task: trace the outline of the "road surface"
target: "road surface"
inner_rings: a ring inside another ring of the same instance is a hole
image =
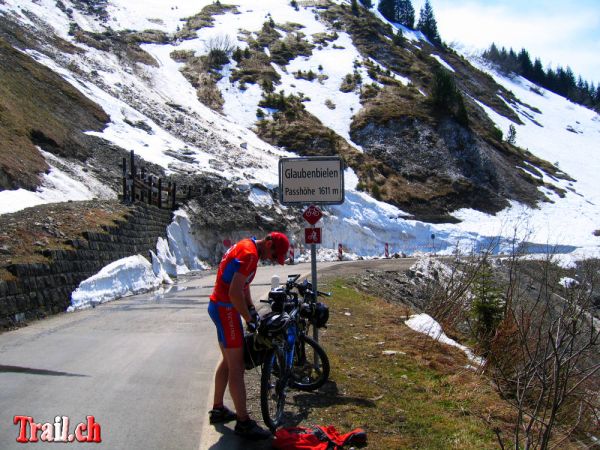
[[[121,449],[174,449],[181,450],[249,448],[240,444],[240,440],[232,434],[231,427],[214,428],[208,425],[207,414],[212,398],[212,384],[215,367],[220,357],[213,325],[207,313],[207,303],[214,281],[214,271],[182,280],[167,292],[158,292],[134,296],[103,304],[93,309],[55,316],[0,335],[0,449],[22,449],[24,444],[37,448],[70,448],[87,445],[82,443],[17,443],[22,424],[28,423],[28,417],[54,431],[56,421],[59,430],[64,422],[56,417],[68,417],[70,422],[66,436],[74,434],[77,423],[86,423],[90,415],[100,427],[101,444],[94,444],[94,448]],[[273,274],[278,274],[283,282],[288,273],[310,274],[310,264],[301,264],[293,266],[260,266],[252,287],[253,299],[266,298]],[[319,272],[327,270],[356,270],[357,263],[319,263]],[[397,268],[398,259],[379,262]],[[23,416],[17,424],[13,424],[15,416]],[[30,428],[27,424],[27,438],[31,437]]]

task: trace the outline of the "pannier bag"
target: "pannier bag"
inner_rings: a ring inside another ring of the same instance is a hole
[[[263,341],[263,339],[255,333],[246,333],[244,336],[244,362],[246,370],[250,370],[263,363],[266,352],[268,348]]]
[[[327,305],[319,301],[314,307],[310,321],[313,325],[319,328],[325,327],[328,321],[329,315],[329,309]]]
[[[367,437],[366,432],[362,429],[358,428],[348,433],[342,434],[337,431],[334,426],[315,426],[311,427],[287,427],[278,429],[275,433],[275,437],[271,444],[273,448],[281,450],[340,450],[346,445],[354,445],[359,446],[366,445],[367,441]]]

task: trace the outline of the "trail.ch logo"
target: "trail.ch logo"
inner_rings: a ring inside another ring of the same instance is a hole
[[[86,422],[82,422],[76,425],[74,429],[74,433],[69,433],[70,423],[69,417],[57,415],[53,422],[39,423],[35,422],[32,416],[16,415],[13,418],[13,423],[19,427],[19,432],[16,441],[20,443],[51,442],[61,442],[70,443],[74,442],[83,443],[98,443],[102,442],[101,435],[101,428],[100,424],[96,422],[94,416],[86,416]]]

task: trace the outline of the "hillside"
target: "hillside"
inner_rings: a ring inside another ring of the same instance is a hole
[[[8,94],[2,96],[3,124],[0,129],[9,145],[0,162],[5,199],[12,188],[51,190],[48,179],[56,174],[79,181],[87,198],[116,198],[120,181],[120,160],[132,149],[154,174],[174,177],[182,184],[204,183],[202,177],[216,177],[243,196],[254,192],[264,200],[258,207],[302,225],[277,205],[277,160],[280,156],[340,154],[351,171],[347,195],[358,206],[349,212],[327,207],[324,227],[340,227],[342,216],[372,209],[367,227],[385,230],[354,251],[371,252],[401,232],[417,241],[431,232],[417,232],[409,218],[431,223],[458,223],[463,235],[470,225],[468,210],[492,215],[521,205],[533,212],[590,193],[577,190],[579,177],[557,158],[546,158],[555,146],[522,144],[532,126],[539,128],[537,136],[561,131],[544,129],[544,113],[533,100],[520,98],[506,83],[450,48],[430,44],[421,34],[387,22],[374,8],[353,13],[346,1],[300,2],[298,6],[270,0],[257,5],[242,1],[232,4],[205,2],[144,9],[136,2],[72,1],[3,1],[0,33],[2,57],[20,70],[0,73]],[[451,248],[455,227],[423,225],[439,237],[441,246]],[[363,232],[345,220],[339,235],[353,241]],[[593,126],[585,135],[586,142],[593,142],[596,115],[592,113],[577,123]],[[517,127],[518,137],[514,145],[505,141],[509,123]],[[584,224],[588,239],[599,226]],[[32,204],[49,201],[36,193]],[[598,211],[586,216],[593,223]],[[261,221],[244,226],[250,230]]]

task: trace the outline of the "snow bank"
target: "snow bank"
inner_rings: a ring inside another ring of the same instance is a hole
[[[410,328],[416,331],[427,335],[438,341],[447,345],[453,346],[463,350],[469,359],[471,361],[480,366],[483,364],[483,359],[474,355],[470,349],[458,343],[445,335],[440,324],[427,314],[423,313],[421,314],[413,315],[404,323]]]
[[[97,274],[83,281],[72,294],[71,300],[72,304],[67,311],[89,308],[116,298],[142,293],[159,287],[164,279],[155,275],[151,264],[142,255],[135,255],[114,262],[106,266]]]
[[[168,251],[165,243],[161,243],[160,248],[157,246],[159,260],[166,261],[164,267],[167,273],[174,276],[185,274],[194,270],[204,270],[208,268],[199,258],[201,251],[199,244],[192,235],[190,218],[184,210],[177,210],[174,214],[173,222],[167,228]],[[173,265],[176,269],[173,273]]]
[[[152,263],[140,255],[131,256],[114,262],[106,266],[97,274],[83,281],[71,295],[71,305],[68,309],[69,312],[90,307],[126,296],[146,292],[158,288],[163,284],[173,284],[171,277],[187,273],[193,270],[202,270],[208,268],[199,259],[199,247],[191,232],[191,224],[187,215],[182,209],[175,212],[173,221],[167,228],[167,239],[159,238],[157,242],[156,252],[151,252]]]

